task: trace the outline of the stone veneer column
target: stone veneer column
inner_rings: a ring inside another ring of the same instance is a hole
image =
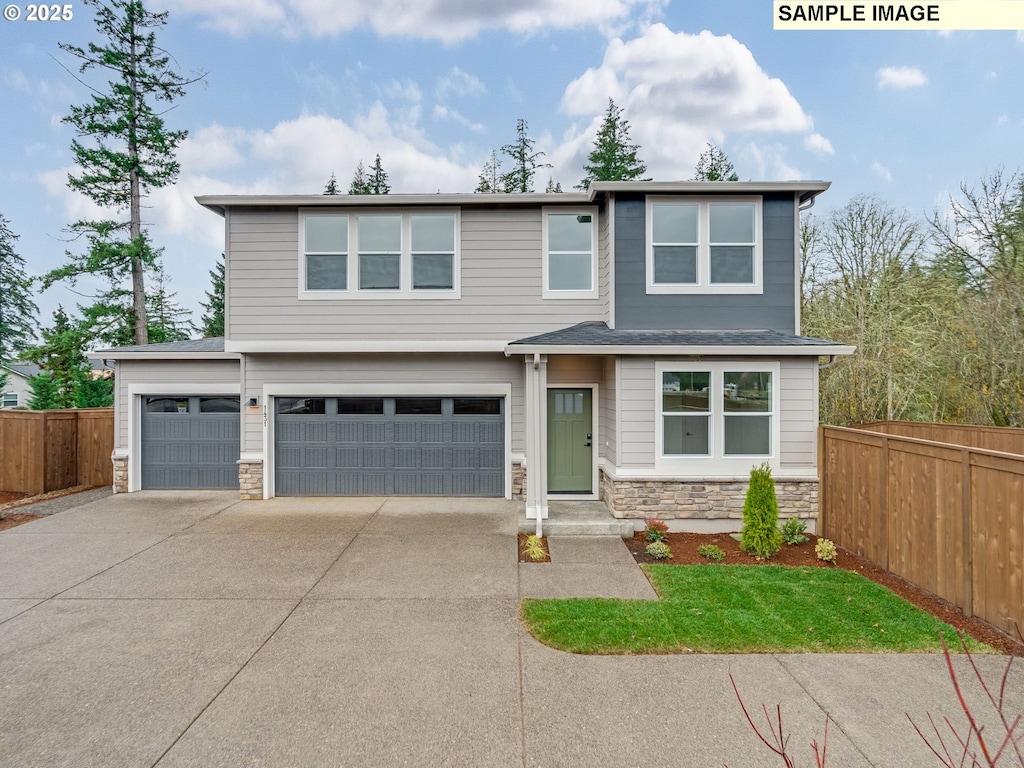
[[[518,500],[524,500],[526,497],[526,485],[527,481],[526,474],[526,467],[521,463],[517,462],[512,464],[511,477],[511,498]]]
[[[263,500],[263,460],[238,460],[238,468],[240,500]]]
[[[123,456],[112,457],[113,473],[113,493],[128,493],[128,458]]]

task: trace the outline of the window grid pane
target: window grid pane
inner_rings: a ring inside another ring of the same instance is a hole
[[[348,215],[326,216],[320,216],[306,216],[304,220],[305,224],[305,253],[343,254],[348,252]]]
[[[347,255],[316,255],[306,255],[306,290],[347,290]]]
[[[546,218],[547,228],[547,260],[548,291],[593,291],[593,216],[589,214],[569,213],[549,213]]]
[[[454,254],[445,254],[420,253],[412,255],[413,275],[413,288],[421,290],[451,290],[454,285]]]

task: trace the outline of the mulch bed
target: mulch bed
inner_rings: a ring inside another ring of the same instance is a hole
[[[39,515],[25,514],[5,513],[3,519],[0,519],[0,531],[4,530],[39,519],[43,516]]]
[[[1024,644],[979,618],[965,616],[958,607],[885,570],[850,551],[837,547],[837,566],[859,574],[877,583],[964,633],[1004,654],[1024,656]],[[708,559],[698,554],[698,546],[713,543],[725,552],[724,564],[743,565],[770,564],[803,567],[836,567],[819,560],[815,553],[816,536],[809,535],[809,541],[798,545],[783,545],[778,555],[768,560],[760,560],[740,549],[739,542],[728,534],[668,533],[665,539],[674,556],[666,560],[657,560],[644,553],[647,545],[643,532],[638,532],[626,543],[638,563],[690,565],[713,565]]]

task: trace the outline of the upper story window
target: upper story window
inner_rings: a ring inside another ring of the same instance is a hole
[[[559,209],[547,209],[543,212],[544,232],[544,278],[543,297],[548,298],[597,298],[596,262],[597,222],[596,210],[590,209]]]
[[[459,293],[458,212],[428,212],[336,213],[302,212],[300,216],[300,241],[302,245],[299,294],[301,298],[336,298],[341,295],[351,298],[381,297],[389,295],[426,297],[457,298]]]
[[[649,196],[647,203],[647,293],[762,293],[761,198],[726,198],[700,201],[688,199]]]

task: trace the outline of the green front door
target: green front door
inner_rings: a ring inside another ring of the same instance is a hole
[[[592,391],[588,389],[548,389],[548,491],[554,493],[592,493],[593,463],[593,452]]]

